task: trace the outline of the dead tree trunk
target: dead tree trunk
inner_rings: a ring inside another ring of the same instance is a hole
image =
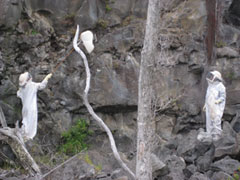
[[[5,117],[1,108],[0,106],[0,121],[2,125],[3,128],[0,128],[0,140],[3,141],[9,145],[16,156],[18,160],[24,169],[28,171],[28,173],[32,176],[39,175],[42,173],[41,172],[38,166],[34,160],[29,153],[25,146],[20,130],[16,124],[16,128],[8,128],[7,125],[5,118]]]
[[[97,122],[106,132],[109,138],[109,139],[111,146],[112,151],[115,158],[122,168],[130,174],[133,179],[135,179],[135,175],[127,166],[122,160],[118,152],[115,142],[114,138],[110,130],[104,122],[94,111],[92,107],[89,103],[88,98],[88,94],[90,87],[91,74],[90,71],[88,64],[87,58],[86,56],[80,48],[78,47],[77,42],[79,34],[79,26],[77,26],[77,28],[73,42],[73,46],[75,50],[82,58],[84,63],[86,74],[86,86],[82,96],[84,103],[88,111],[91,115]]]
[[[154,77],[156,72],[157,64],[164,56],[159,56],[161,49],[159,46],[161,46],[161,42],[159,40],[159,32],[161,25],[161,17],[164,12],[166,7],[171,3],[171,0],[149,0],[147,17],[145,37],[144,41],[144,45],[141,56],[141,61],[139,81],[138,109],[138,118],[137,151],[136,176],[136,180],[152,180],[152,166],[151,157],[153,145],[153,139],[155,131],[155,119],[154,121],[155,113],[154,104],[155,100]]]

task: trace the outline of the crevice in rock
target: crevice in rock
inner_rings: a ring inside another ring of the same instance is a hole
[[[225,19],[225,23],[239,27],[240,25],[240,7],[239,0],[233,0],[230,6],[225,15],[224,21]]]
[[[123,105],[107,105],[105,106],[98,107],[94,110],[97,112],[99,112],[107,114],[125,113],[127,113],[137,111],[137,105],[125,105],[127,106]]]

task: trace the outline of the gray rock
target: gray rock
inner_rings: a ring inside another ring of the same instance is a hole
[[[189,104],[188,109],[187,107],[187,112],[188,110],[189,114],[194,116],[199,114],[200,110],[200,106],[199,108],[196,104],[191,104],[193,103]]]
[[[174,121],[175,123],[176,119],[177,118],[170,116],[163,115],[156,118],[156,132],[159,136],[165,140],[170,140],[173,135]]]
[[[169,170],[168,167],[169,166],[165,166],[167,165],[163,163],[155,154],[151,154],[152,165],[153,177],[159,177],[167,174]]]
[[[109,6],[112,10],[111,9],[109,17],[110,15],[111,17],[111,13],[118,15],[121,18],[123,18],[129,15],[130,13],[132,1],[130,0],[123,0],[121,1],[114,1],[111,5],[111,1],[109,4]]]
[[[22,10],[22,2],[14,2],[2,0],[0,2],[0,26],[12,27],[12,28],[16,26],[17,23],[21,16]]]
[[[98,4],[100,3],[95,0],[90,0],[92,1],[84,1],[81,7],[76,14],[75,19],[75,23],[79,25],[82,31],[86,30],[90,28],[94,28],[97,23],[98,19]]]
[[[93,178],[96,172],[93,166],[89,164],[83,160],[81,160],[77,157],[76,157],[66,164],[60,168],[56,170],[52,173],[45,178],[52,179],[66,180],[65,179],[73,180],[75,179],[84,180]]]
[[[166,157],[166,160],[165,158],[164,162],[168,167],[171,172],[178,172],[178,171],[182,173],[182,170],[186,168],[186,164],[183,158],[181,157],[175,156],[177,155],[174,155]]]
[[[216,171],[222,171],[228,174],[231,174],[240,167],[240,165],[239,161],[233,159],[228,156],[227,156],[222,159],[213,163],[212,165],[211,163],[211,168],[215,170]]]
[[[214,173],[212,177],[211,176],[211,180],[221,180],[232,179],[232,177],[228,174],[224,172],[220,172],[222,171]]]
[[[224,57],[231,58],[235,58],[239,56],[239,53],[235,50],[229,47],[224,47],[222,48],[217,48],[217,51],[216,52],[218,57],[220,58]]]
[[[186,178],[190,178],[197,170],[197,167],[192,164],[188,166],[184,169],[183,168],[183,172]]]
[[[128,180],[128,177],[127,176],[124,176],[120,177],[116,179],[113,180]]]
[[[223,127],[223,133],[220,140],[214,143],[215,147],[215,150],[214,157],[218,158],[221,157],[228,155],[237,155],[240,149],[239,144],[238,146],[237,136],[236,134],[229,123],[228,122],[224,122]]]
[[[210,180],[210,178],[209,178],[203,174],[198,172],[197,172],[191,176],[189,180]]]
[[[65,110],[59,110],[55,112],[54,113],[53,111],[51,115],[53,119],[57,122],[58,122],[58,129],[56,129],[57,132],[61,134],[63,132],[69,129],[72,123],[72,121],[71,116],[69,112]]]
[[[240,131],[240,121],[239,112],[237,112],[236,116],[234,118],[231,123],[231,125],[233,129],[236,133],[239,133]]]
[[[204,155],[199,157],[196,162],[197,166],[199,172],[207,172],[209,169],[214,157],[214,148],[211,149],[204,154]]]
[[[147,13],[147,9],[145,7],[149,6],[148,5],[148,1],[142,0],[135,0],[133,7],[133,8],[132,10],[134,15],[140,18],[145,18]]]
[[[180,142],[177,148],[177,154],[181,156],[188,162],[193,162],[199,155],[196,151],[196,147],[198,142],[197,139],[197,131],[193,130],[194,131],[189,131],[191,132],[185,135],[181,136],[178,137],[178,141],[180,141]]]
[[[176,172],[170,172],[168,175],[161,177],[161,180],[177,180],[175,179],[180,180],[185,180],[184,174],[182,172],[178,171]]]

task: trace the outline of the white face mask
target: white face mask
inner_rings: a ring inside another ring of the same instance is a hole
[[[207,81],[211,83],[213,83],[215,79],[215,76],[210,72],[209,72],[206,77]]]

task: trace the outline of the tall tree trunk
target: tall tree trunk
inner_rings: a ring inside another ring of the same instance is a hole
[[[155,58],[157,48],[158,38],[157,32],[158,32],[159,21],[160,11],[159,7],[160,1],[158,0],[149,0],[147,18],[145,37],[144,42],[144,46],[142,51],[141,60],[140,74],[139,79],[139,88],[138,111],[138,121],[137,150],[136,178],[138,180],[152,180],[152,165],[151,160],[152,146],[153,136],[155,131],[155,127],[154,116],[152,106],[152,102],[154,94],[154,90],[152,81],[154,70]]]
[[[139,81],[139,88],[138,111],[138,121],[137,150],[136,177],[137,180],[152,180],[152,166],[151,157],[153,146],[153,138],[155,134],[155,116],[154,112],[155,112],[156,95],[154,87],[154,80],[156,76],[157,69],[157,65],[163,58],[161,49],[161,42],[159,39],[159,34],[161,26],[161,19],[164,12],[168,11],[171,7],[173,0],[149,0],[146,27],[145,37],[144,41],[144,45],[141,56],[141,63]]]

